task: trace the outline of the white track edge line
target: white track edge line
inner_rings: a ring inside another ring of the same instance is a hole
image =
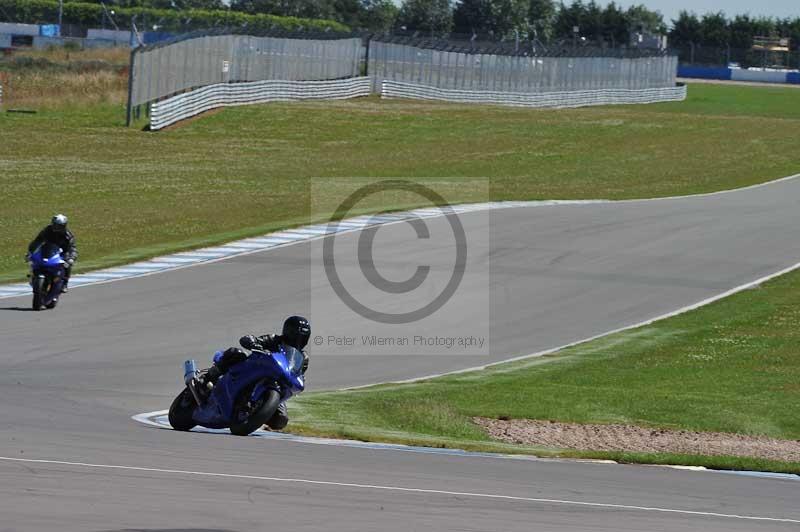
[[[737,188],[727,189],[712,192],[672,196],[668,196],[649,198],[640,198],[616,200],[598,200],[603,202],[616,203],[651,202],[657,201],[686,199],[701,198],[747,191],[777,184],[787,181],[800,178],[800,173],[791,175],[764,182]]]
[[[96,281],[92,279],[85,283],[74,283],[85,276],[90,278],[95,271],[99,272],[105,270],[96,270],[76,275],[71,282],[76,284],[71,288],[81,288],[87,286],[96,286],[136,278],[148,277],[153,275],[176,271],[203,265],[211,264],[231,259],[270,251],[288,246],[320,240],[324,238],[357,232],[369,227],[360,225],[357,227],[349,228],[333,233],[329,233],[298,240],[288,240],[271,244],[259,249],[246,250],[242,249],[237,249],[227,254],[214,258],[185,264],[171,265],[162,262],[153,264],[153,269],[143,269],[141,274],[134,274],[124,277]],[[0,295],[0,299],[22,297],[28,294],[28,283],[15,283],[4,286],[24,285],[27,291],[6,295]],[[408,219],[406,219],[376,225],[385,226],[403,223]],[[129,267],[140,263],[130,263],[119,267]],[[144,263],[154,260],[147,259]]]
[[[600,204],[609,203],[613,204],[699,198],[741,192],[764,187],[799,178],[800,173],[773,180],[743,187],[712,192],[679,196],[618,200],[599,199],[595,200],[545,200],[485,202],[470,204],[457,204],[449,206],[452,212],[442,212],[421,214],[425,218],[432,218],[456,214],[466,214],[494,210],[531,207]],[[315,240],[362,230],[367,227],[384,226],[406,222],[409,218],[404,218],[385,222],[369,223],[376,215],[362,215],[351,219],[341,220],[336,223],[342,230],[332,233],[325,233],[317,236],[311,235],[307,238],[303,235],[296,239],[268,245],[261,249],[245,250],[236,248],[217,258],[178,265],[174,265],[161,262],[165,267],[156,271],[75,285],[76,288],[126,280],[134,277],[139,278],[158,273],[163,273],[216,262],[236,257],[265,252],[283,246],[310,242]],[[269,233],[246,238],[209,248],[201,248],[173,253],[164,257],[207,250],[218,250],[241,241],[272,238]],[[426,207],[393,213],[398,216],[407,216],[426,212]],[[314,227],[324,224],[320,223],[275,232],[275,236],[292,231],[301,231],[306,227]],[[12,298],[26,296],[25,290],[12,294],[0,294],[0,299]],[[133,266],[161,258],[156,257],[142,261],[125,264],[107,269],[125,266]],[[83,274],[76,275],[76,280],[83,275],[92,275],[92,270]],[[368,220],[362,224],[353,220]],[[346,226],[353,223],[359,224],[352,227]],[[102,272],[102,269],[94,272]]]
[[[439,448],[392,443],[375,442],[327,437],[304,436],[286,432],[257,432],[252,434],[262,438],[316,445],[343,446],[352,448],[397,451],[444,455],[456,457],[478,457],[482,458],[546,462],[590,463],[620,465],[613,460],[551,457],[541,457],[530,454],[513,454],[489,451],[483,452],[452,448]],[[175,430],[170,426],[155,420],[159,418],[168,416],[168,410],[160,410],[132,415],[131,420],[162,430]],[[207,432],[216,434],[219,429],[208,429],[201,427],[196,432]],[[684,468],[684,466],[657,465],[660,467],[669,467]],[[696,467],[697,470],[710,471],[703,467]]]
[[[388,381],[338,389],[341,391],[349,391],[384,385],[412,383],[435,378],[483,370],[500,365],[542,356],[618,333],[641,327],[694,310],[800,268],[800,262],[789,267],[698,302],[650,319],[602,333],[553,348],[484,365],[397,381]],[[693,195],[624,200],[556,200],[548,204],[547,200],[524,202],[504,202],[509,204],[503,207],[502,202],[492,202],[481,204],[471,204],[479,207],[472,210],[466,210],[456,214],[464,214],[489,210],[512,208],[560,205],[573,205],[607,203],[623,203],[704,197],[745,191],[760,188],[798,178],[800,173],[774,180],[745,187],[714,192]],[[137,278],[221,261],[236,257],[265,252],[276,248],[319,240],[325,238],[360,231],[369,226],[386,226],[407,222],[409,218],[402,218],[391,221],[362,225],[331,233],[327,233],[268,246],[264,248],[249,250],[209,260],[205,260],[135,275]],[[82,284],[75,287],[104,284],[127,279],[132,277],[119,277]],[[162,426],[149,420],[138,419],[145,414],[132,416],[137,421],[158,427]],[[398,216],[411,214],[425,209],[417,209],[398,213]],[[18,297],[25,294],[4,295],[0,294],[0,299]],[[450,215],[441,212],[426,217],[434,218]],[[460,204],[451,207],[470,209],[470,204]],[[266,236],[250,238],[271,238]],[[236,243],[231,241],[228,245]],[[338,223],[348,222],[344,220]]]
[[[258,434],[259,437],[294,443],[386,451],[419,453],[424,454],[445,455],[451,457],[472,459],[476,458],[558,463],[588,463],[606,465],[633,465],[641,467],[664,468],[682,471],[736,475],[769,480],[779,480],[800,481],[800,475],[788,473],[776,473],[760,471],[716,469],[702,466],[691,466],[675,464],[623,464],[615,460],[603,459],[552,457],[543,457],[532,454],[513,454],[491,451],[472,451],[456,448],[444,448],[346,439],[341,438],[306,436],[298,435],[290,432],[272,433]],[[131,419],[139,423],[161,430],[174,430],[171,426],[155,421],[156,418],[168,416],[168,409],[132,415]],[[202,429],[201,432],[209,429]]]
[[[341,228],[345,221],[334,222],[341,230],[318,235],[310,235],[306,238],[279,241],[268,245],[260,249],[245,250],[241,249],[233,249],[216,258],[199,260],[195,262],[175,265],[155,261],[162,257],[156,257],[138,262],[107,268],[128,267],[138,267],[145,264],[152,267],[139,274],[134,274],[130,276],[99,280],[89,279],[87,283],[81,281],[81,277],[91,277],[94,272],[102,272],[106,270],[95,270],[75,275],[72,281],[77,289],[86,286],[93,286],[176,271],[197,266],[211,264],[231,259],[269,251],[293,245],[317,241],[325,238],[358,232],[370,227],[383,227],[408,222],[410,216],[416,216],[416,210],[402,211],[407,217],[383,223],[361,223],[355,226]],[[607,200],[558,200],[554,203],[549,201],[533,200],[522,205],[518,205],[513,202],[495,202],[491,204],[478,204],[481,208],[465,212],[440,212],[436,215],[428,215],[423,218],[435,218],[449,216],[453,214],[467,214],[492,210],[500,210],[523,207],[539,207],[559,205],[577,205],[607,203]],[[0,295],[0,299],[22,297],[28,294],[28,283],[14,283],[6,286],[20,285],[25,287],[25,291],[7,295]],[[193,251],[222,249],[233,242],[210,248],[201,248]],[[182,253],[187,252],[176,252],[175,255]]]
[[[800,268],[800,261],[788,267],[750,282],[740,285],[721,293],[675,310],[643,321],[621,327],[555,347],[533,353],[483,365],[409,379],[376,383],[343,388],[336,391],[349,391],[363,389],[375,386],[414,383],[435,378],[484,370],[500,365],[543,356],[622,332],[638,328],[692,311],[730,296],[791,272]]]
[[[37,459],[6,457],[0,455],[0,461],[26,463],[48,464],[77,467],[183,475],[290,483],[317,485],[379,491],[389,491],[487,499],[600,508],[614,510],[669,513],[694,516],[755,521],[794,523],[800,524],[800,519],[731,514],[701,511],[607,503],[601,503],[560,499],[539,498],[474,492],[465,492],[383,485],[340,482],[308,479],[222,473],[116,465]]]

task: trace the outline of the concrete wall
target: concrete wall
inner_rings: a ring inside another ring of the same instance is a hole
[[[38,36],[40,33],[39,25],[31,24],[2,23],[1,23],[0,24],[0,34],[27,35],[34,36]]]
[[[787,72],[783,71],[767,71],[740,69],[732,69],[731,74],[731,79],[735,81],[748,81],[774,83],[787,83]]]
[[[90,38],[56,37],[43,36],[38,34],[26,33],[20,33],[16,31],[5,33],[0,26],[0,49],[8,48],[12,48],[12,36],[23,36],[32,37],[32,48],[41,49],[51,46],[62,46],[68,42],[76,43],[81,48],[98,48],[120,46],[131,46],[130,32],[118,32],[126,35],[126,39]],[[9,26],[15,26],[16,25],[5,24],[7,30]]]

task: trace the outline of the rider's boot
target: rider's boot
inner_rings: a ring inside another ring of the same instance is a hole
[[[66,293],[70,290],[68,290],[68,285],[71,275],[71,268],[66,268],[64,274],[63,282],[62,284],[61,293]]]

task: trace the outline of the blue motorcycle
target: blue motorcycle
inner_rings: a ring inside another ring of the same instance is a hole
[[[168,417],[171,426],[176,430],[187,431],[198,425],[214,429],[229,428],[232,434],[246,436],[266,424],[276,411],[280,403],[303,391],[305,386],[302,368],[304,358],[301,352],[291,346],[282,346],[281,350],[273,352],[252,351],[247,359],[231,367],[229,371],[220,377],[210,394],[205,398],[197,391],[201,372],[197,370],[194,359],[184,362],[184,380],[186,387],[171,404]],[[223,352],[216,352],[215,362]]]
[[[56,308],[63,286],[66,261],[62,257],[63,250],[55,244],[46,242],[41,245],[30,254],[29,261],[31,269],[30,279],[33,295],[32,306],[33,310],[38,311],[44,307],[48,309]]]

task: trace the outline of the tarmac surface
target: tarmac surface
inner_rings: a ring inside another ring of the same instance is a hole
[[[180,389],[182,360],[191,357],[203,361],[247,332],[261,333],[290,313],[307,313],[324,344],[311,349],[308,389],[326,389],[411,378],[467,368],[545,350],[663,315],[800,263],[800,178],[753,188],[706,196],[646,201],[530,207],[460,215],[470,245],[464,279],[452,299],[428,318],[403,326],[402,333],[432,337],[473,331],[487,339],[486,348],[470,351],[391,348],[369,357],[370,349],[343,349],[326,341],[329,336],[398,331],[349,311],[330,290],[318,240],[176,271],[71,290],[54,312],[29,312],[29,297],[0,299],[0,531],[257,530],[281,526],[297,530],[587,530],[799,530],[800,481],[639,466],[414,453],[173,431],[149,427],[131,420],[133,414],[167,408]],[[427,220],[431,237],[423,242],[406,223],[383,227],[375,235],[375,270],[396,282],[409,278],[419,264],[430,266],[431,276],[451,274],[455,251],[447,218]],[[419,289],[408,298],[379,296],[365,281],[348,285],[356,299],[397,311],[429,300],[433,290]],[[359,234],[338,235],[335,261],[345,282],[359,278]]]

